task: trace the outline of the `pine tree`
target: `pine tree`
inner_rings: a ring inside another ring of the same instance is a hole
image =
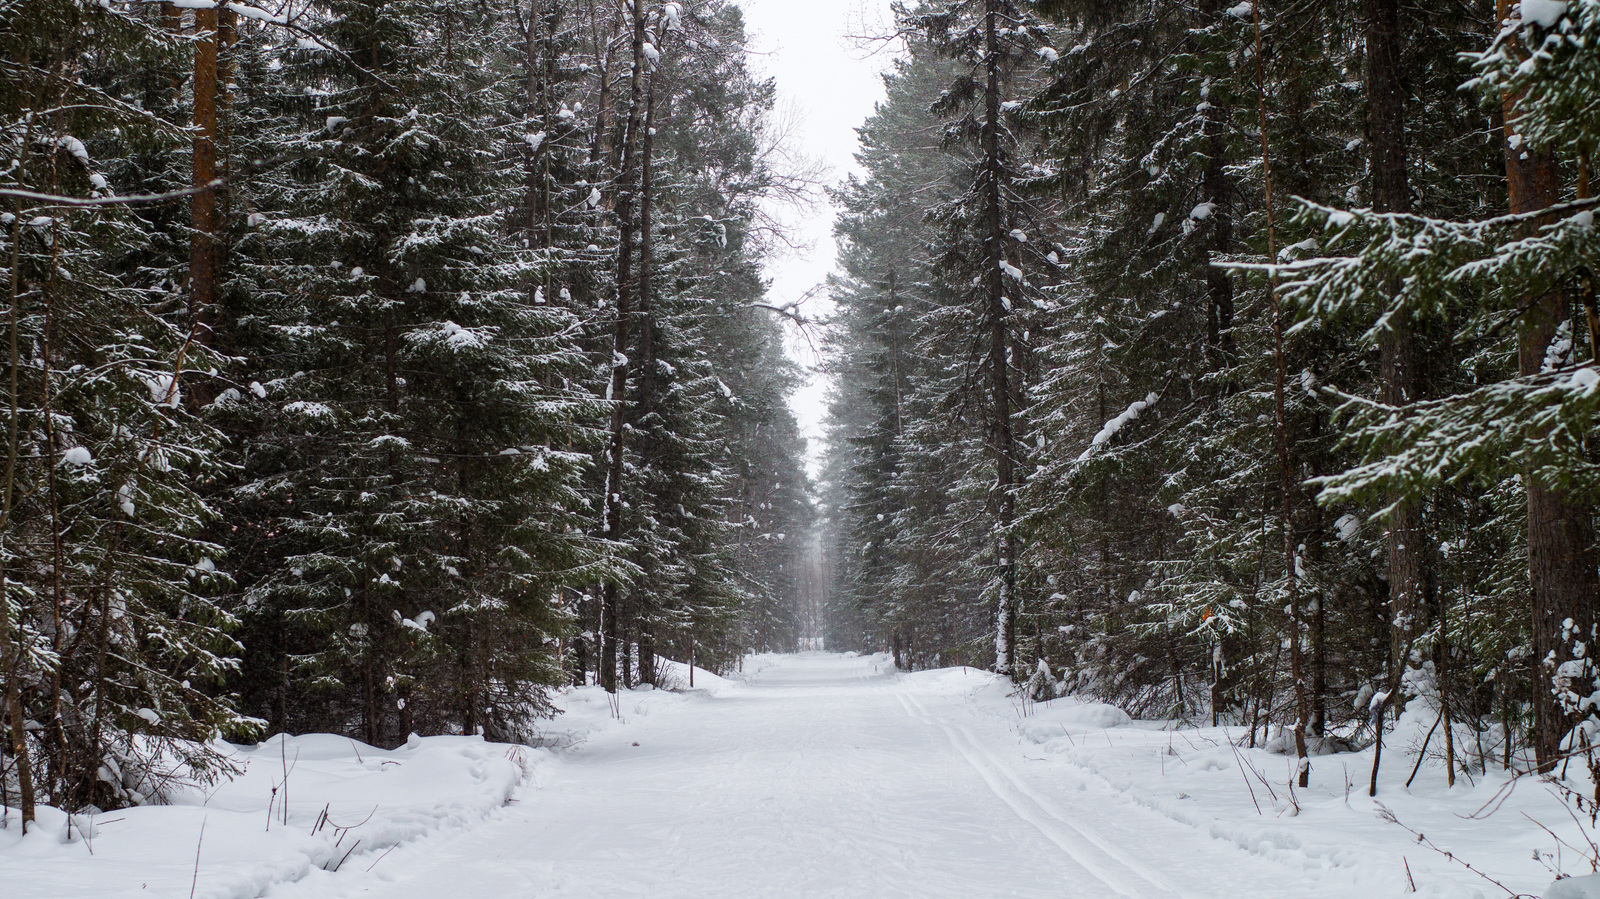
[[[514,736],[521,714],[544,707],[542,687],[560,680],[555,642],[564,629],[562,590],[611,575],[601,548],[583,533],[582,481],[599,405],[569,380],[583,363],[572,313],[544,296],[543,248],[510,245],[502,236],[527,227],[506,198],[525,139],[525,110],[494,76],[505,60],[490,55],[511,23],[493,10],[458,10],[331,3],[326,34],[338,46],[367,46],[370,69],[330,50],[263,45],[260,139],[306,152],[299,162],[253,185],[231,293],[233,342],[273,366],[248,374],[262,384],[259,400],[235,391],[237,427],[246,432],[245,478],[234,490],[240,553],[252,569],[245,585],[257,669],[278,674],[256,682],[256,700],[277,726],[340,728],[354,717],[368,742],[389,743],[420,727]],[[329,88],[297,97],[292,85],[314,77]],[[303,697],[323,697],[327,705],[302,710]]]
[[[163,247],[159,218],[136,195],[183,186],[181,180],[163,181],[180,135],[177,92],[158,76],[177,69],[178,47],[146,13],[45,2],[17,11],[19,26],[5,33],[7,58],[20,61],[0,83],[12,208],[5,215],[9,361],[6,476],[0,555],[7,587],[0,618],[10,750],[24,789],[24,819],[36,799],[70,807],[158,801],[168,786],[155,760],[175,757],[202,780],[223,770],[210,742],[224,733],[247,735],[252,728],[231,709],[226,679],[236,670],[235,620],[217,601],[230,582],[216,567],[222,550],[203,533],[216,516],[199,491],[224,472],[219,435],[185,403],[185,389],[221,363],[201,344]],[[47,723],[26,737],[27,718]]]
[[[1015,339],[1023,302],[1034,302],[1027,273],[1041,254],[1029,241],[1027,230],[1037,223],[1025,204],[1019,202],[1016,183],[1029,174],[1020,168],[1012,122],[1002,119],[1003,108],[1014,108],[1015,82],[1037,63],[1045,33],[1019,7],[1003,0],[930,6],[910,14],[906,21],[940,51],[961,60],[964,68],[936,103],[935,113],[961,116],[950,126],[946,139],[970,149],[970,190],[932,213],[943,232],[936,250],[935,275],[948,286],[952,302],[940,323],[928,318],[926,326],[939,331],[976,358],[975,370],[982,373],[984,397],[978,401],[994,482],[988,501],[992,535],[995,671],[1020,676],[1015,650],[1019,590],[1016,494],[1022,485],[1023,454],[1014,432],[1026,343]],[[982,334],[952,329],[954,311],[961,304],[970,304]],[[955,397],[972,389],[972,384],[947,381],[954,406],[969,401]]]

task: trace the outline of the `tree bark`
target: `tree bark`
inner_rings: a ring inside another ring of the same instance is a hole
[[[216,295],[216,236],[218,228],[216,190],[210,186],[217,176],[218,146],[218,119],[217,115],[218,77],[219,15],[216,6],[194,10],[196,30],[194,45],[192,177],[191,184],[196,191],[191,200],[192,231],[191,236],[189,313],[194,340],[201,345],[210,346]],[[196,396],[198,402],[206,397]]]
[[[1587,696],[1592,690],[1593,673],[1570,679],[1557,673],[1564,663],[1575,660],[1575,645],[1594,646],[1594,604],[1600,595],[1600,576],[1594,544],[1593,509],[1590,504],[1568,497],[1564,492],[1529,477],[1527,485],[1530,596],[1535,662],[1538,666],[1534,694],[1536,708],[1535,755],[1540,772],[1550,771],[1559,763],[1561,741],[1574,721],[1562,701],[1562,695]],[[1502,98],[1505,166],[1510,212],[1531,213],[1553,206],[1561,198],[1557,161],[1551,152],[1534,152],[1516,132],[1518,96]],[[1528,376],[1540,372],[1559,323],[1568,316],[1564,292],[1556,290],[1532,299],[1521,319],[1518,338],[1519,374]],[[1499,22],[1509,13],[1510,0],[1496,0]]]
[[[622,140],[616,209],[620,230],[617,263],[617,305],[614,329],[612,369],[609,392],[612,404],[609,467],[606,479],[605,530],[608,539],[621,542],[622,534],[623,489],[628,369],[633,283],[633,247],[637,225],[635,214],[638,186],[633,183],[637,141],[641,130],[642,85],[644,60],[645,19],[642,2],[630,0],[633,22],[629,113]],[[615,583],[609,583],[604,587],[603,626],[605,635],[601,675],[602,685],[609,692],[616,692],[621,590]]]
[[[1374,210],[1382,212],[1411,212],[1403,87],[1401,82],[1403,43],[1398,0],[1366,0],[1366,126]],[[1397,717],[1403,706],[1397,700],[1410,649],[1424,619],[1421,512],[1419,504],[1391,496],[1392,508],[1384,538],[1388,574],[1390,633],[1387,699],[1375,720],[1375,739],[1382,744],[1386,711],[1392,708]],[[1409,320],[1396,315],[1380,342],[1380,401],[1392,406],[1403,406],[1417,399],[1415,340]]]
[[[1282,304],[1277,289],[1276,275],[1269,275],[1274,343],[1275,380],[1274,387],[1275,425],[1282,505],[1285,576],[1285,585],[1288,601],[1287,625],[1290,647],[1290,668],[1298,715],[1293,729],[1297,757],[1298,785],[1308,787],[1310,766],[1306,740],[1306,731],[1311,712],[1305,677],[1302,642],[1301,601],[1298,582],[1298,557],[1294,529],[1295,488],[1286,417],[1286,366]],[[1255,43],[1254,54],[1258,91],[1258,111],[1267,229],[1268,259],[1275,263],[1277,259],[1272,179],[1266,109],[1267,100],[1262,52],[1262,26],[1259,6],[1252,6]]]
[[[1015,645],[1017,606],[1016,585],[1016,538],[1014,533],[1016,476],[1011,400],[1009,324],[1002,265],[1006,231],[1004,225],[1002,192],[1004,169],[1000,141],[1001,82],[998,25],[1000,6],[999,0],[986,0],[984,30],[985,87],[982,139],[982,237],[984,244],[985,323],[989,333],[991,428],[991,450],[995,458],[997,511],[994,534],[1000,587],[996,613],[995,672],[1015,678]]]
[[[539,31],[543,14],[543,0],[533,0],[525,27],[524,40],[525,89],[527,93],[524,114],[529,123],[534,121],[545,122],[545,110],[541,108],[542,88],[539,49]],[[538,147],[524,143],[524,173],[526,218],[524,224],[524,241],[527,248],[534,247],[545,218],[543,183],[539,166],[550,136],[546,134]],[[547,244],[548,235],[541,241]]]
[[[644,105],[644,121],[640,140],[639,265],[637,275],[640,357],[636,419],[640,424],[645,444],[641,453],[648,456],[652,450],[651,421],[656,412],[657,376],[653,298],[654,244],[653,239],[654,163],[657,75],[652,71],[649,76]],[[654,605],[646,592],[635,592],[633,600],[637,638],[640,682],[655,685],[657,681],[655,660]],[[658,49],[665,43],[665,35],[658,35],[655,42]]]
[[[607,15],[608,30],[602,31],[600,19],[597,15],[594,0],[589,0],[589,11],[598,85],[598,94],[594,143],[591,148],[590,163],[612,162],[614,150],[612,127],[612,106],[613,92],[611,81],[612,40],[614,35],[610,30],[615,27],[613,16]],[[632,0],[624,0],[625,4],[632,6]]]
[[[20,683],[24,654],[21,650],[22,623],[13,617],[3,554],[0,554],[0,674],[5,678],[4,701],[10,739],[9,747],[17,770],[20,810],[24,835],[35,820],[35,800],[31,760],[28,753]],[[0,540],[4,540],[14,528],[18,475],[21,462],[20,425],[20,372],[23,364],[20,341],[22,295],[20,277],[21,256],[20,245],[25,220],[23,201],[19,199],[15,204],[10,231],[9,328],[9,380],[7,449],[4,493],[0,500]],[[28,151],[34,134],[30,124],[24,131],[17,167],[17,184],[27,184]]]
[[[1211,219],[1213,231],[1206,255],[1205,277],[1207,286],[1208,308],[1207,313],[1208,345],[1218,357],[1216,363],[1224,367],[1231,364],[1235,347],[1232,331],[1234,312],[1234,288],[1232,277],[1223,269],[1210,264],[1212,260],[1232,252],[1234,182],[1227,174],[1228,160],[1226,133],[1230,109],[1218,103],[1207,106],[1204,121],[1207,159],[1201,182],[1204,198],[1215,206]],[[1203,20],[1209,25],[1222,10],[1222,0],[1207,0],[1201,9]]]

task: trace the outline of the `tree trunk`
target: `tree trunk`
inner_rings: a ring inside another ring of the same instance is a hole
[[[1212,260],[1232,252],[1234,184],[1227,171],[1230,160],[1226,133],[1230,109],[1216,102],[1205,110],[1204,126],[1207,158],[1202,185],[1205,200],[1215,205],[1211,218],[1213,230],[1205,268],[1208,303],[1207,315],[1208,345],[1217,356],[1216,364],[1225,367],[1231,363],[1235,346],[1232,330],[1234,313],[1234,288],[1231,276],[1221,268],[1210,264]],[[1223,0],[1206,0],[1201,9],[1202,15],[1208,26],[1222,10]]]
[[[997,22],[1000,15],[999,0],[986,0],[984,31],[985,86],[982,142],[983,170],[982,174],[985,307],[986,326],[989,332],[989,362],[991,385],[991,450],[995,457],[997,510],[994,535],[1000,581],[995,634],[995,672],[1015,678],[1015,640],[1017,609],[1016,582],[1016,538],[1014,532],[1016,479],[1011,401],[1009,325],[1002,264],[1005,238],[1002,192],[1004,169],[1000,146],[1000,46]]]
[[[1326,736],[1327,705],[1326,700],[1327,675],[1326,630],[1326,603],[1320,595],[1315,602],[1310,629],[1312,644],[1312,676],[1311,693],[1312,699],[1311,732],[1320,738]]]
[[[891,363],[895,394],[895,436],[899,438],[904,436],[904,380],[902,375],[901,349],[899,332],[900,306],[896,271],[891,268],[888,273],[887,282],[890,316],[890,343]]]
[[[543,14],[543,0],[533,0],[525,27],[524,40],[525,88],[526,92],[524,116],[530,122],[545,122],[544,111],[541,107],[542,89],[539,50],[539,31]],[[538,146],[524,142],[524,176],[526,217],[524,223],[524,245],[528,248],[534,247],[545,218],[543,183],[540,166],[549,137],[547,133]]]
[[[1290,655],[1290,670],[1297,707],[1297,719],[1293,729],[1297,757],[1298,785],[1308,787],[1310,766],[1306,740],[1306,731],[1311,712],[1305,677],[1302,642],[1301,601],[1298,582],[1298,555],[1294,531],[1295,485],[1287,430],[1285,388],[1286,376],[1283,313],[1275,276],[1269,274],[1274,342],[1275,381],[1274,386],[1275,425],[1279,467],[1286,590],[1288,602],[1287,624]],[[1258,111],[1267,229],[1268,259],[1277,262],[1272,182],[1266,110],[1267,100],[1262,52],[1262,29],[1259,6],[1253,6],[1256,75],[1259,93]]]
[[[611,158],[612,150],[611,119],[612,93],[610,78],[611,37],[602,31],[599,17],[596,12],[594,0],[589,0],[589,12],[598,90],[594,143],[591,148],[590,163],[597,163]]]
[[[626,397],[633,284],[633,247],[636,229],[635,212],[638,186],[633,183],[637,141],[641,130],[642,85],[644,61],[645,18],[642,5],[637,0],[631,3],[633,26],[629,113],[623,135],[616,208],[620,231],[617,264],[617,302],[611,378],[609,390],[612,405],[609,467],[606,479],[605,526],[607,539],[620,542],[622,538],[622,498],[626,425]],[[603,612],[605,635],[601,676],[603,685],[609,693],[616,690],[620,603],[619,588],[614,583],[605,586]]]
[[[24,654],[21,650],[22,624],[13,617],[10,591],[5,586],[8,582],[3,562],[5,554],[0,554],[0,675],[4,675],[4,710],[10,735],[10,748],[17,771],[22,828],[25,834],[35,819],[35,801],[31,760],[27,751],[25,721],[20,684]],[[20,428],[20,372],[23,364],[20,341],[22,295],[20,277],[22,230],[27,219],[21,199],[15,203],[10,231],[9,328],[9,381],[7,449],[4,493],[0,500],[0,540],[4,540],[14,528],[18,474],[21,461]],[[23,133],[17,165],[16,182],[20,185],[27,184],[28,149],[31,145],[33,134],[31,124]]]
[[[1411,210],[1405,125],[1405,97],[1401,81],[1403,44],[1398,0],[1366,0],[1367,110],[1366,131],[1374,208],[1381,212],[1407,212]],[[1390,634],[1387,700],[1379,710],[1375,723],[1375,739],[1382,745],[1386,711],[1392,707],[1397,718],[1403,705],[1397,701],[1410,648],[1424,621],[1421,510],[1417,503],[1391,496],[1392,510],[1384,537],[1388,574]],[[1409,320],[1396,315],[1380,342],[1380,400],[1390,406],[1403,406],[1417,399],[1415,342]]]
[[[219,14],[216,7],[195,9],[193,100],[192,186],[196,191],[191,200],[192,229],[190,253],[190,284],[189,313],[193,339],[201,345],[210,345],[216,294],[216,236],[218,228],[216,209],[217,191],[210,186],[217,176],[218,122],[217,112],[218,78]],[[198,403],[208,399],[191,391]]]
[[[1536,707],[1535,753],[1540,772],[1549,772],[1560,760],[1562,739],[1574,723],[1559,694],[1586,696],[1592,692],[1592,673],[1573,679],[1558,673],[1564,663],[1575,660],[1574,647],[1594,644],[1594,605],[1600,589],[1591,506],[1531,477],[1527,483],[1529,572],[1534,658],[1539,666],[1533,693]],[[1534,213],[1560,200],[1560,181],[1554,155],[1529,149],[1515,129],[1519,96],[1503,97],[1504,151],[1509,206],[1512,213]],[[1518,340],[1519,374],[1539,374],[1558,325],[1568,315],[1564,293],[1556,290],[1532,299],[1521,319]],[[1509,0],[1497,0],[1498,19],[1503,21],[1509,10]]]
[[[635,418],[640,424],[644,445],[641,449],[641,457],[651,457],[654,443],[649,424],[656,412],[657,374],[653,301],[654,245],[653,241],[654,161],[657,76],[653,71],[648,78],[643,126],[640,139],[639,261],[636,290],[638,302],[640,358]],[[642,683],[656,684],[654,625],[654,604],[648,591],[635,592],[633,599],[637,637],[639,677]],[[665,43],[665,34],[655,38],[658,49]]]

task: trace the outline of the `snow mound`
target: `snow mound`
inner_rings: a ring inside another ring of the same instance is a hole
[[[560,714],[542,728],[536,743],[543,747],[560,750],[586,744],[600,734],[627,724],[631,719],[646,717],[666,708],[722,695],[743,688],[739,682],[696,666],[693,670],[693,687],[689,687],[689,665],[659,655],[656,660],[659,689],[648,684],[610,694],[597,684],[568,688],[552,696],[552,702]]]
[[[1043,744],[1067,734],[1076,735],[1125,726],[1132,723],[1131,717],[1121,709],[1109,704],[1066,698],[1035,705],[1031,714],[1020,722],[1021,735],[1030,742]]]
[[[969,667],[950,667],[911,672],[902,676],[904,682],[920,691],[948,694],[957,694],[983,691],[987,689],[1008,691],[1012,688],[1009,680],[991,672]]]
[[[1352,751],[1352,746],[1347,740],[1331,737],[1320,737],[1308,733],[1305,738],[1308,755],[1314,757]],[[1281,727],[1276,729],[1274,735],[1262,746],[1265,752],[1281,755],[1298,755],[1293,730]]]
[[[1544,893],[1544,899],[1600,899],[1600,875],[1586,875],[1588,876],[1566,878],[1553,883]]]
[[[209,899],[246,899],[260,895],[277,884],[300,880],[317,871],[357,865],[366,869],[387,849],[441,828],[469,826],[507,803],[539,751],[488,742],[478,737],[415,737],[396,750],[383,750],[333,735],[274,737],[253,747],[218,746],[243,773],[208,789],[179,790],[171,805],[138,807],[94,815],[69,815],[52,807],[40,809],[36,828],[23,838],[14,815],[0,834],[0,878],[7,899],[77,896],[115,897],[186,896]]]

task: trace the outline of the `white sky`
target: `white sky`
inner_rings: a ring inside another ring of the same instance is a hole
[[[791,119],[794,151],[826,164],[825,181],[834,184],[855,168],[856,129],[884,96],[879,76],[889,57],[860,46],[847,36],[881,32],[890,17],[888,0],[740,0],[749,30],[752,67],[776,80],[780,120]],[[836,209],[820,199],[813,210],[773,209],[773,213],[789,226],[801,250],[767,262],[766,274],[771,280],[770,301],[778,307],[797,299],[822,281],[833,268],[835,257],[831,229]],[[791,333],[789,351],[807,369],[807,385],[790,401],[808,443],[808,464],[816,475],[822,447],[821,429],[826,410],[826,385],[815,368],[819,358],[804,338]],[[802,311],[813,317],[828,312],[825,296],[807,302]]]

